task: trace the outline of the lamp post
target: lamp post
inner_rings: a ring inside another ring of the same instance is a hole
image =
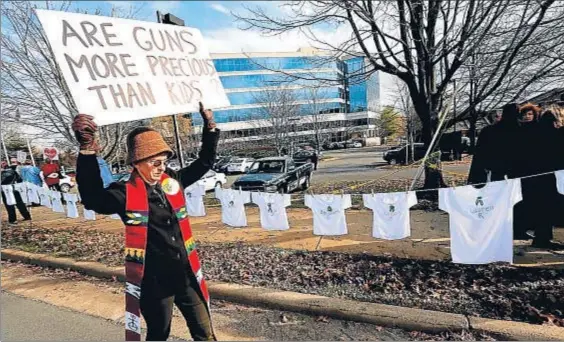
[[[183,168],[184,166],[184,159],[181,141],[179,137],[179,130],[176,115],[172,115],[173,126],[174,128],[174,133],[180,166]],[[158,23],[168,24],[180,26],[184,26],[184,20],[181,19],[169,13],[165,15],[161,15],[160,11],[156,11],[157,19]]]

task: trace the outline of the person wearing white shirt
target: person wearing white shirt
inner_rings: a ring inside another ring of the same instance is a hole
[[[495,262],[513,262],[513,206],[522,200],[521,185],[520,179],[510,179],[510,180],[487,183],[484,187],[478,189],[471,185],[460,187],[439,189],[439,208],[449,214],[449,222],[451,255],[454,263],[473,264],[483,264]]]
[[[271,193],[259,192],[252,194],[252,202],[258,205],[260,210],[260,220],[262,228],[269,230],[289,230],[289,225],[286,211],[286,207],[291,206],[291,196],[288,194]]]
[[[199,182],[197,182],[192,185],[188,187],[184,190],[184,196],[185,194],[187,212],[189,216],[198,217],[204,216],[206,215],[204,203],[203,198],[206,194],[205,185]]]
[[[411,236],[409,209],[417,203],[416,192],[396,192],[394,193],[366,194],[363,195],[364,206],[373,211],[373,230],[372,234],[374,238],[389,240],[402,239]]]
[[[304,204],[312,210],[313,214],[313,233],[316,235],[325,235],[329,236],[338,235],[344,235],[348,233],[345,212],[345,210],[352,207],[351,196],[347,194],[348,195],[305,195]]]
[[[247,219],[244,204],[251,202],[250,192],[238,190],[216,188],[216,198],[220,201],[222,208],[222,222],[227,225],[234,227],[243,227],[247,226]]]

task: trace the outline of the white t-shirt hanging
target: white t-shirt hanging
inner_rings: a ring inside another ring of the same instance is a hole
[[[41,205],[46,207],[48,208],[52,208],[52,206],[50,194],[50,190],[47,189],[43,187],[38,187],[37,190],[38,196],[39,194],[40,203]]]
[[[234,227],[242,227],[247,226],[247,219],[244,204],[250,203],[251,199],[250,192],[230,189],[216,189],[216,197],[221,202],[222,208],[222,222],[227,225]]]
[[[93,210],[89,210],[84,207],[83,208],[83,214],[85,219],[88,220],[96,220],[96,216],[94,211]]]
[[[373,225],[372,236],[379,239],[392,240],[405,238],[411,236],[409,210],[413,205],[417,204],[416,192],[396,192],[394,193],[364,194],[363,197],[364,206],[373,211]]]
[[[450,243],[453,262],[467,264],[482,264],[494,262],[513,262],[513,205],[522,200],[521,185],[520,179],[507,180],[488,183],[482,188],[478,189],[470,185],[456,188],[445,188],[439,190],[439,208],[449,213],[449,221],[451,242]]]
[[[40,201],[38,193],[38,186],[32,183],[27,182],[26,184],[27,186],[27,195],[30,202],[31,203],[41,204],[40,203]]]
[[[78,196],[75,194],[64,193],[63,196],[66,202],[67,208],[67,217],[72,218],[78,218],[79,216],[77,205],[78,200]]]
[[[557,188],[559,193],[564,195],[564,170],[560,170],[555,172],[556,179],[557,183]]]
[[[351,200],[351,196],[347,194],[348,195],[305,195],[304,204],[312,210],[313,214],[313,233],[316,235],[344,235],[348,233],[345,212],[345,210],[352,206]]]
[[[49,191],[49,195],[51,199],[52,209],[55,212],[65,213],[65,210],[61,200],[62,194],[61,192],[55,191]]]
[[[14,190],[18,192],[19,193],[23,203],[24,203],[27,205],[31,204],[29,202],[29,200],[27,194],[27,188],[25,183],[17,183],[12,186],[14,186]]]
[[[185,189],[184,192],[186,203],[187,212],[189,216],[197,217],[206,215],[203,197],[206,193],[205,189],[205,185],[197,182],[190,186]]]
[[[2,190],[5,196],[6,204],[9,205],[14,205],[16,204],[16,200],[14,194],[14,189],[12,185],[2,185]]]
[[[291,198],[290,194],[266,193],[260,192],[252,194],[252,202],[258,205],[260,210],[260,220],[262,228],[269,230],[289,230],[289,225],[286,211],[286,207],[291,206]]]

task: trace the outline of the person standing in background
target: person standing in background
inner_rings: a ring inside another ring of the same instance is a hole
[[[21,176],[24,182],[28,182],[36,185],[41,187],[43,183],[43,182],[40,176],[41,170],[37,167],[32,165],[31,161],[26,159],[25,164],[25,165],[21,167]]]
[[[504,105],[502,115],[499,121],[496,120],[493,124],[482,129],[478,137],[472,161],[468,178],[468,184],[473,184],[484,183],[489,180],[494,181],[502,180],[510,174],[510,170],[515,161],[513,156],[516,152],[513,145],[515,140],[519,125],[518,121],[519,111],[519,106],[515,103]]]
[[[6,196],[2,190],[2,200],[5,206],[6,210],[8,214],[8,220],[10,224],[17,224],[16,207],[17,207],[25,222],[26,221],[31,220],[31,216],[29,212],[18,191],[13,191],[13,195],[15,199],[16,203],[15,205],[8,205]],[[12,185],[23,182],[21,176],[16,172],[17,164],[17,159],[15,163],[8,167],[5,163],[6,167],[2,169],[1,176],[1,185]]]
[[[112,183],[114,182],[110,166],[109,165],[103,158],[98,156],[97,159],[101,177],[103,182],[103,187],[106,188]]]
[[[42,178],[44,179],[45,183],[49,189],[61,192],[60,183],[59,185],[60,178],[59,180],[60,174],[60,168],[58,164],[53,162],[49,158],[45,158],[45,164],[41,168]]]

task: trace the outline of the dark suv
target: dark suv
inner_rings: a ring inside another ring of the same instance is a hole
[[[383,159],[388,162],[388,164],[392,165],[399,164],[406,164],[406,148],[406,145],[396,146],[384,152]],[[415,152],[414,155],[410,144],[409,148],[409,158],[415,160],[422,159],[425,155],[426,149],[423,143],[415,143],[413,144]]]

